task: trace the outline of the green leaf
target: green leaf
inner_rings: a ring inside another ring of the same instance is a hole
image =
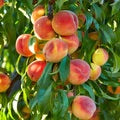
[[[35,97],[30,101],[30,106],[32,110],[36,105],[39,106],[40,112],[43,113],[47,113],[45,112],[49,111],[50,107],[51,109],[50,105],[52,105],[50,103],[52,96],[53,93],[52,92],[53,83],[51,83],[51,85],[47,88],[46,89],[40,88],[37,93]]]
[[[93,90],[89,85],[85,84],[82,85],[85,90],[87,90],[87,91],[92,99],[95,101],[95,96]]]
[[[54,3],[56,3],[56,5],[59,9],[60,10],[65,2],[69,0],[58,0]]]
[[[101,24],[100,29],[103,35],[105,42],[107,42],[112,45],[115,41],[116,39],[116,37],[112,29],[113,28],[111,28],[107,25],[102,25]]]
[[[59,71],[61,81],[64,82],[67,80],[69,74],[70,68],[70,59],[67,55],[65,58],[63,58],[60,64]]]
[[[57,95],[54,101],[54,104],[52,112],[54,119],[63,118],[64,118],[65,115],[68,109],[69,104],[67,95],[66,94],[64,90],[59,90]]]
[[[114,58],[114,65],[112,69],[112,73],[117,73],[120,69],[120,56],[119,56],[115,53],[112,51]]]
[[[93,21],[93,18],[91,14],[87,12],[85,15],[86,15],[86,19],[85,30],[87,31],[91,25]]]
[[[95,15],[96,19],[102,21],[104,17],[103,11],[102,8],[100,8],[97,4],[93,4],[92,6],[95,11]]]
[[[18,106],[17,108],[18,104],[19,101],[20,97],[20,96],[22,92],[20,91],[19,91],[15,94],[14,99],[12,105],[13,103],[13,109],[17,115],[21,118],[22,118],[19,112],[18,111]]]
[[[94,88],[93,89],[97,92],[95,93],[100,97],[102,97],[106,99],[112,100],[116,100],[120,99],[120,97],[114,97],[107,95],[97,83],[93,81],[89,81],[90,86]]]
[[[112,15],[115,15],[118,11],[119,13],[120,7],[120,1],[119,0],[117,1],[112,4],[111,3],[112,9]]]
[[[47,64],[40,78],[37,82],[38,89],[39,88],[48,88],[48,86],[52,83],[53,79],[52,81],[52,75],[50,75],[50,74],[52,70],[53,63],[47,63]]]

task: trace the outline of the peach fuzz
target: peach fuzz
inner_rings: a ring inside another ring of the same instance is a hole
[[[43,49],[43,54],[45,55],[46,61],[52,62],[55,63],[59,62],[67,55],[68,51],[68,45],[62,40],[58,38],[55,38],[51,40],[46,43]]]
[[[70,73],[68,79],[69,82],[74,85],[79,85],[84,83],[89,79],[90,73],[90,67],[88,63],[82,60],[78,59],[73,59],[75,60],[71,60],[70,63]]]
[[[31,18],[31,22],[34,24],[36,20],[45,14],[45,11],[44,6],[40,5],[37,5],[39,6],[35,7],[32,13]]]
[[[90,78],[88,79],[95,81],[93,80],[97,80],[101,74],[101,67],[93,63],[91,63],[91,67]]]
[[[34,61],[28,65],[27,72],[27,74],[32,81],[37,82],[41,76],[44,69],[46,65],[46,62],[45,61],[41,61],[37,60],[35,61]]]
[[[98,32],[90,32],[89,34],[88,32],[88,37],[93,40],[99,40],[99,36]]]
[[[66,42],[68,46],[68,53],[71,54],[76,51],[79,46],[80,43],[79,40],[78,36],[75,34],[74,34],[70,36],[62,36],[62,40]]]
[[[4,92],[10,87],[11,81],[9,77],[4,73],[0,72],[0,93],[3,92]]]
[[[19,36],[16,41],[16,50],[19,54],[23,56],[28,57],[32,56],[33,54],[29,49],[29,43],[31,36],[30,34],[23,34]]]
[[[55,33],[52,27],[51,19],[50,21],[47,16],[43,16],[41,17],[37,20],[35,22],[33,26],[34,32],[37,38],[40,39],[44,40],[48,40],[54,37],[55,37]]]
[[[0,0],[0,9],[4,4],[4,0]]]
[[[92,59],[93,63],[94,63],[100,66],[104,65],[107,61],[109,57],[108,52],[103,48],[100,48],[96,49],[96,50],[93,54]]]
[[[90,119],[93,115],[96,110],[96,106],[94,102],[90,97],[81,95],[79,95],[75,97],[72,104],[72,110],[73,116],[74,114],[77,118],[82,119]]]
[[[61,10],[63,11],[59,11],[58,14],[57,12],[53,18],[52,22],[52,26],[55,32],[59,34],[59,35],[68,36],[66,35],[71,35],[75,33],[78,27],[78,18],[75,13],[74,13],[71,11],[65,10]]]

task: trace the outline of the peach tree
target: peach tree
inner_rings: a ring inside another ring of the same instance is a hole
[[[120,119],[119,110],[120,112],[120,65],[120,36],[119,38],[120,30],[120,0],[0,0],[0,120],[80,120],[86,119],[89,120],[116,120]]]

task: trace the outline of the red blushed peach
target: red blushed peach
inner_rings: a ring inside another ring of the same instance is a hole
[[[91,120],[100,120],[100,117],[99,112],[101,111],[97,108],[92,117],[93,118],[88,119]]]
[[[91,32],[89,33],[88,34],[89,38],[93,40],[99,40],[99,36],[98,32]]]
[[[5,74],[0,72],[0,93],[3,92],[4,92],[10,87],[11,81],[9,77]]]
[[[82,27],[86,20],[85,14],[83,13],[79,13],[78,16],[79,23],[79,27]]]
[[[37,38],[39,39],[48,40],[54,37],[55,37],[55,33],[52,27],[51,19],[50,21],[47,16],[43,16],[41,17],[36,21],[35,22],[33,26],[34,32]]]
[[[30,34],[23,34],[19,36],[16,41],[16,50],[19,54],[23,56],[28,57],[32,56],[33,54],[29,49],[29,43],[31,36]]]
[[[81,96],[83,95],[79,96],[81,95],[77,96],[76,96],[73,101],[72,106],[72,112],[77,118],[82,119],[90,119],[93,115],[96,110],[96,106],[94,102],[91,98],[87,96]]]
[[[71,11],[65,10],[61,10],[63,11],[59,11],[58,14],[57,12],[53,18],[52,22],[52,26],[55,32],[59,34],[64,36],[71,35],[75,33],[78,27],[78,19],[76,15],[76,14]]]
[[[90,78],[88,79],[93,80],[97,80],[98,78],[101,74],[101,67],[93,63],[91,63],[91,67]]]
[[[62,40],[58,38],[55,38],[51,40],[46,43],[43,49],[43,54],[44,54],[47,61],[55,63],[59,62],[67,55],[68,51],[68,45]]]
[[[4,4],[4,0],[0,0],[0,9]]]
[[[31,18],[32,23],[34,24],[36,20],[45,14],[45,11],[44,6],[40,5],[36,6],[38,7],[35,7],[32,13]]]
[[[93,54],[92,59],[93,63],[94,63],[100,66],[104,65],[107,61],[109,57],[108,53],[105,49],[101,48],[98,48]]]
[[[68,53],[71,54],[76,51],[79,46],[79,42],[80,44],[78,36],[75,34],[74,35],[68,36],[62,36],[62,40],[64,40],[68,45]]]
[[[41,76],[46,65],[46,62],[45,61],[41,61],[35,60],[37,61],[34,61],[28,65],[27,74],[32,81],[37,82]]]
[[[79,59],[74,59],[76,60],[71,60],[70,65],[70,73],[68,79],[69,82],[74,85],[79,85],[84,83],[89,79],[90,73],[90,67],[88,63],[84,61]]]

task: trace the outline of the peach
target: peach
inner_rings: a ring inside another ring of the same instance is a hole
[[[104,65],[107,61],[109,57],[109,55],[107,51],[103,48],[98,48],[93,54],[92,59],[93,63],[94,63],[100,66]]]
[[[93,63],[91,63],[91,67],[90,78],[88,79],[93,80],[99,79],[98,78],[101,74],[101,67]]]
[[[88,119],[91,120],[100,120],[100,113],[99,115],[100,110],[97,108],[92,117],[93,118]]]
[[[39,6],[35,7],[32,13],[31,18],[31,22],[34,24],[36,20],[45,14],[45,11],[44,6],[40,5],[37,5]]]
[[[4,4],[4,0],[0,0],[0,9]]]
[[[62,40],[64,40],[68,45],[68,53],[71,54],[76,51],[79,46],[79,42],[80,44],[78,36],[75,34],[74,34],[70,36],[62,36]]]
[[[78,16],[79,23],[79,27],[82,27],[86,20],[85,14],[83,13],[79,13]]]
[[[23,56],[28,57],[32,56],[33,54],[29,49],[29,43],[31,36],[30,34],[23,34],[19,36],[16,41],[16,50],[19,54]]]
[[[99,40],[99,36],[98,32],[91,32],[89,33],[88,34],[89,38],[93,40]]]
[[[74,85],[79,85],[84,83],[89,79],[90,73],[90,68],[89,64],[85,61],[78,59],[73,59],[75,60],[71,60],[70,63],[70,73],[68,79],[69,82]]]
[[[90,119],[93,115],[96,110],[96,106],[94,102],[90,97],[81,95],[79,95],[75,97],[72,104],[72,112],[77,118],[82,119]]]
[[[51,19],[50,21],[47,16],[43,16],[41,17],[37,20],[35,22],[33,26],[34,32],[37,38],[40,39],[44,40],[48,40],[54,37],[55,37],[55,33],[52,27]]]
[[[36,60],[34,61],[28,65],[27,74],[32,81],[37,82],[41,76],[46,65],[46,63],[47,62],[43,61]]]
[[[44,54],[47,61],[55,63],[59,62],[67,55],[68,51],[68,45],[62,40],[58,38],[55,38],[51,40],[46,43],[43,49],[43,54]]]
[[[69,91],[67,94],[68,98],[74,96],[74,95],[73,91]]]
[[[63,11],[59,11],[58,14],[57,12],[53,18],[52,22],[52,26],[55,32],[59,34],[64,36],[71,35],[75,33],[78,27],[78,19],[76,15],[76,14],[71,11],[65,10],[61,10]]]
[[[3,92],[4,92],[10,87],[11,81],[9,77],[4,73],[0,72],[0,93]]]

